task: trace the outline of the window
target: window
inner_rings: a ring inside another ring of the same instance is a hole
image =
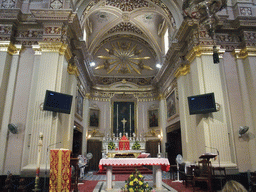
[[[86,29],[84,27],[83,40],[86,41],[87,36]]]
[[[169,48],[169,32],[168,27],[164,35],[164,42],[165,54],[166,54]]]

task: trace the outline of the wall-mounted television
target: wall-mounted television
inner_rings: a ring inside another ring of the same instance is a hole
[[[216,107],[214,93],[209,93],[205,94],[197,95],[193,96],[189,96],[188,99],[189,111],[190,115],[197,114],[204,114],[218,111],[216,109]]]
[[[62,113],[70,114],[72,102],[73,96],[71,95],[60,93],[48,90],[46,90],[45,98],[43,108],[43,110],[45,110]]]

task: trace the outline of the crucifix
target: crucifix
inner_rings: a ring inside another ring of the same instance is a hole
[[[123,124],[123,135],[125,132],[125,124],[127,121],[127,119],[126,121],[124,117],[122,121],[121,121]]]

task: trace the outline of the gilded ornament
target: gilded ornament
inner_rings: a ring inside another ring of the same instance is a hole
[[[175,77],[178,78],[181,76],[183,76],[187,75],[190,71],[190,65],[189,64],[179,67],[175,73]]]
[[[142,69],[150,70],[154,70],[152,68],[144,64],[143,61],[151,58],[146,56],[145,57],[141,57],[137,56],[142,52],[142,49],[139,50],[135,48],[138,46],[136,45],[131,46],[131,43],[122,42],[118,42],[115,44],[110,44],[112,45],[112,49],[105,49],[109,54],[109,56],[99,56],[97,57],[103,60],[104,60],[102,65],[97,66],[95,69],[104,69],[106,70],[108,74],[113,72],[115,69],[117,73],[127,74],[125,73],[132,73],[132,70],[136,72],[137,74],[141,74]]]
[[[246,47],[242,49],[236,49],[233,51],[233,55],[234,55],[236,59],[244,59],[248,57],[255,57],[256,55],[256,47]]]

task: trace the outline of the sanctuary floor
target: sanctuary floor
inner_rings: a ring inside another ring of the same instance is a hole
[[[106,175],[98,175],[97,176],[95,172],[89,172],[84,176],[82,180],[79,181],[79,192],[105,192],[106,179]],[[163,189],[160,191],[163,192],[193,192],[193,188],[191,186],[187,188],[185,186],[182,182],[176,182],[171,179],[170,178],[170,174],[167,172],[163,172]],[[129,175],[122,174],[124,175],[115,174],[117,175],[113,175],[113,190],[110,191],[113,192],[120,192],[122,187],[125,185],[125,180],[127,180],[129,176]],[[149,183],[149,185],[153,186],[153,178],[152,174],[150,175],[143,175],[145,179],[145,181]],[[203,190],[198,189],[195,191],[202,192]],[[160,192],[158,189],[158,191],[155,192]]]

